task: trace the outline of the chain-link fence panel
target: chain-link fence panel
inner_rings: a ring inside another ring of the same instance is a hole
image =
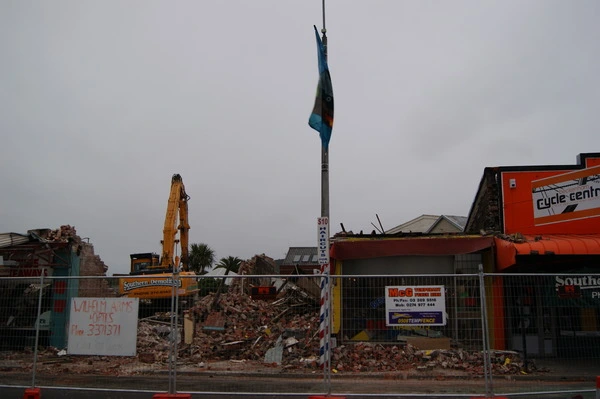
[[[319,276],[236,276],[145,275],[141,276],[61,278],[10,280],[16,289],[2,296],[2,340],[4,344],[0,366],[5,372],[1,385],[75,386],[91,389],[120,389],[161,392],[190,391],[198,392],[265,393],[325,393],[319,361]]]
[[[484,367],[482,314],[478,275],[387,275],[333,276],[332,281],[333,309],[332,326],[332,380],[340,385],[344,377],[350,374],[366,376],[385,376],[379,383],[361,386],[364,393],[406,395],[431,392],[431,385],[411,382],[423,379],[445,380],[469,377],[474,375],[483,376]],[[483,392],[483,383],[481,379],[475,384],[455,384],[454,393],[470,394]],[[347,394],[353,392],[347,386],[339,394]],[[443,391],[452,392],[451,386],[444,386]]]
[[[497,385],[505,377],[518,370],[517,377],[522,380],[539,381],[523,386],[516,384],[503,386],[502,390],[507,393],[524,392],[550,392],[563,390],[592,389],[595,376],[600,374],[600,359],[598,351],[600,347],[600,274],[537,273],[533,274],[504,274],[486,275],[485,280],[490,337],[492,352],[519,354],[518,362],[497,358],[494,363],[496,392],[501,388]]]
[[[169,275],[74,277],[47,276],[0,278],[1,386],[41,386],[140,391],[251,394],[334,394],[351,396],[361,394],[403,396],[433,394],[458,396],[581,393],[588,394],[594,389],[593,378],[600,373],[598,357],[600,276],[592,274],[462,274],[444,275],[383,275],[333,276],[326,280],[320,275],[241,275],[213,276]],[[329,363],[321,364],[322,342],[326,342]],[[324,319],[322,297],[327,294],[331,308]]]

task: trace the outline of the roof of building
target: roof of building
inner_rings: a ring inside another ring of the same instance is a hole
[[[317,247],[290,247],[287,254],[285,258],[281,264],[282,266],[289,265],[318,265],[318,254]]]
[[[353,236],[338,240],[333,243],[331,251],[331,257],[340,260],[403,256],[442,256],[474,253],[491,247],[493,243],[493,236],[467,235],[455,233],[449,234],[433,234],[413,233],[412,235],[404,234],[400,236],[382,235],[370,237]]]
[[[441,215],[432,225],[426,232],[427,233],[434,232],[437,226],[441,224],[442,222],[446,221],[456,229],[456,232],[462,232],[466,224],[468,218],[465,216],[445,215]]]
[[[564,235],[550,235],[520,235],[516,237],[502,235],[494,237],[497,254],[497,270],[500,271],[505,269],[518,263],[518,257],[530,257],[535,260],[545,261],[549,264],[557,259],[557,256],[566,255],[577,255],[579,256],[600,255],[600,234],[576,235],[577,234]]]
[[[411,220],[386,231],[385,234],[395,234],[404,232],[407,233],[429,233],[433,231],[437,225],[444,221],[446,221],[456,228],[456,232],[462,232],[468,217],[451,215],[436,215],[424,214]]]
[[[204,276],[217,277],[224,276],[228,269],[220,267],[216,267],[218,268],[214,268],[207,272]],[[234,279],[232,278],[226,278],[225,283],[227,285],[231,285]],[[232,271],[229,271],[228,276],[236,276],[239,274]]]
[[[26,235],[15,233],[0,233],[0,248],[2,248],[16,245],[28,243],[31,239],[30,235]]]

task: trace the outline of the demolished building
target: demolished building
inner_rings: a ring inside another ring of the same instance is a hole
[[[68,304],[71,297],[78,296],[84,297],[97,296],[109,297],[117,295],[106,279],[88,278],[71,278],[78,277],[106,276],[108,268],[94,252],[94,246],[78,236],[74,227],[65,224],[57,229],[41,229],[29,230],[26,234],[10,233],[0,234],[0,333],[5,345],[23,345],[34,338],[36,326],[40,329],[41,343],[63,348],[67,340],[65,327],[68,322]]]

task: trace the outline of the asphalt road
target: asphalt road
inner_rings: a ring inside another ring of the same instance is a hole
[[[134,392],[120,391],[90,391],[78,389],[68,389],[48,388],[42,390],[42,399],[152,399],[155,393],[143,391]],[[238,399],[242,398],[255,399],[309,399],[308,395],[283,395],[279,394],[267,395],[248,395],[212,393],[210,394],[204,394],[190,393],[192,399]],[[510,399],[519,399],[523,398],[532,399],[569,399],[573,398],[582,399],[596,399],[595,392],[574,393],[566,392],[565,393],[519,396],[495,396],[495,399],[507,398]],[[5,388],[0,388],[0,394],[3,399],[23,399],[24,388]],[[413,395],[409,394],[400,397],[407,398],[421,399],[425,398],[434,399],[457,399],[472,398],[475,396],[458,396],[448,395],[440,396],[425,394]],[[354,399],[371,399],[375,398],[384,399],[398,399],[400,396],[385,396],[387,395],[375,396],[352,395],[347,397]],[[335,398],[344,398],[344,396],[335,396]]]
[[[192,399],[220,398],[224,399],[235,398],[271,399],[278,398],[294,399],[299,398],[306,399],[310,396],[322,396],[328,391],[321,376],[307,377],[275,377],[200,375],[190,376],[186,375],[177,377],[177,392],[190,392]],[[41,389],[43,399],[152,399],[155,393],[166,392],[170,389],[167,375],[101,378],[91,375],[60,375],[60,376],[38,378],[36,383]],[[446,380],[416,379],[397,380],[380,378],[376,379],[356,378],[332,378],[332,395],[356,398],[396,398],[400,396],[410,398],[466,398],[481,397],[485,389],[484,381],[480,379],[450,379]],[[595,399],[595,382],[589,379],[563,381],[557,380],[504,380],[498,379],[494,381],[494,392],[497,396],[504,393],[507,398],[554,399],[570,399],[580,394],[582,399]],[[24,374],[2,373],[0,377],[0,399],[22,399],[25,389],[31,382],[31,375]]]

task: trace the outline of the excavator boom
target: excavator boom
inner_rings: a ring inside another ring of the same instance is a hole
[[[181,265],[184,271],[187,271],[189,267],[188,262],[188,243],[189,237],[188,232],[190,227],[188,221],[188,208],[187,201],[190,199],[186,192],[181,176],[178,174],[174,174],[171,183],[171,188],[164,225],[162,246],[163,248],[161,259],[161,268],[172,268],[177,269],[180,261],[176,258],[175,251],[176,236],[179,231],[179,237],[181,248]]]

